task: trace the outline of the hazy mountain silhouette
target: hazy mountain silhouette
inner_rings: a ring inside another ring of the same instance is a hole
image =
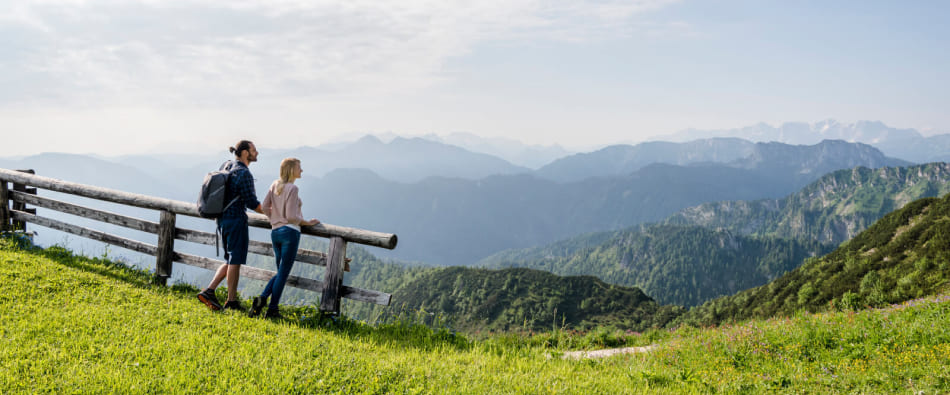
[[[857,166],[873,167],[901,165],[907,162],[886,158],[871,146],[838,142],[826,142],[813,146],[791,146],[780,144],[756,144],[756,154],[730,164],[708,164],[685,166],[653,164],[623,176],[589,178],[581,181],[559,183],[529,175],[494,176],[475,181],[434,177],[412,184],[389,181],[367,170],[337,170],[319,179],[301,180],[302,195],[307,196],[305,211],[333,223],[397,233],[400,237],[400,247],[394,251],[380,251],[382,255],[443,265],[466,265],[500,250],[538,245],[586,232],[618,229],[646,222],[658,221],[682,209],[710,201],[779,198],[794,192],[830,171]]]
[[[755,143],[737,138],[700,140],[684,143],[658,142],[648,142],[635,145],[612,145],[593,152],[575,154],[558,159],[538,169],[535,174],[543,178],[565,182],[576,181],[591,177],[599,177],[629,174],[653,163],[684,165],[707,162],[727,163],[753,154]]]
[[[682,142],[717,137],[737,137],[756,142],[779,142],[789,144],[813,144],[823,140],[832,139],[869,144],[879,149],[886,155],[918,163],[946,161],[950,158],[950,134],[942,134],[926,137],[914,129],[900,129],[891,127],[879,121],[859,121],[848,124],[830,119],[814,123],[796,122],[784,123],[776,127],[763,123],[735,129],[705,130],[691,129],[658,138],[665,140]]]
[[[397,138],[386,144],[373,136],[369,135],[337,151],[327,151],[316,148],[306,147],[290,150],[268,152],[260,158],[260,168],[276,173],[280,160],[286,157],[296,157],[302,160],[306,173],[313,176],[321,176],[336,169],[347,168],[366,168],[387,179],[403,182],[414,182],[433,176],[477,179],[497,174],[515,174],[531,171],[526,168],[514,165],[502,159],[488,154],[476,153],[454,146],[419,138]]]
[[[429,135],[423,136],[423,138],[460,147],[470,151],[496,156],[516,165],[533,169],[537,169],[557,159],[571,154],[571,152],[556,144],[544,146],[538,145],[527,145],[517,140],[504,138],[487,138],[468,133],[453,133],[445,136]]]
[[[111,161],[94,158],[90,156],[59,153],[44,153],[15,160],[7,160],[0,163],[6,169],[33,169],[38,175],[70,181],[154,196],[167,197],[180,187],[162,180],[130,166],[124,166]]]
[[[755,143],[735,138],[715,138],[684,143],[651,142],[634,145],[614,145],[593,152],[572,155],[555,161],[534,173],[544,178],[562,182],[577,181],[592,177],[608,177],[628,174],[652,163],[683,165],[717,163],[731,167],[798,173],[800,177],[809,178],[835,170],[860,165],[875,167],[886,165],[901,165],[910,163],[885,157],[880,151],[868,145],[837,140],[826,140],[813,145],[793,145],[778,143]]]

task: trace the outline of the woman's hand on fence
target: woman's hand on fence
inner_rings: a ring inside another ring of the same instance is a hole
[[[320,224],[320,221],[314,218],[309,221],[305,221],[302,225],[309,226]]]

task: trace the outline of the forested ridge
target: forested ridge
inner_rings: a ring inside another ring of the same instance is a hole
[[[662,304],[697,305],[718,296],[729,295],[744,289],[763,284],[798,266],[806,258],[830,252],[833,246],[812,241],[742,236],[726,230],[717,230],[696,226],[653,225],[614,232],[611,238],[598,245],[572,249],[570,241],[566,247],[557,242],[549,247],[533,250],[525,257],[519,256],[517,251],[498,255],[486,263],[494,267],[527,267],[563,275],[593,275],[609,283],[639,287]],[[559,255],[560,250],[572,250],[568,255]]]
[[[528,269],[514,269],[494,270],[453,267],[431,270],[405,285],[398,293],[411,308],[440,312],[454,317],[454,327],[469,331],[506,331],[516,329],[542,330],[556,328],[591,329],[598,326],[608,326],[620,329],[641,331],[654,327],[661,327],[682,312],[682,308],[674,306],[661,306],[639,289],[608,284],[591,276],[559,276],[543,271]]]
[[[832,172],[805,187],[798,192],[781,199],[767,199],[752,201],[728,201],[707,203],[678,212],[667,219],[665,223],[729,229],[739,233],[774,237],[811,239],[834,244],[839,244],[850,239],[882,217],[912,201],[922,198],[943,196],[950,191],[950,164],[941,162],[904,167],[886,167],[875,169],[860,167]]]
[[[806,261],[802,266],[768,284],[707,302],[679,318],[678,323],[705,325],[763,317],[786,316],[801,310],[816,311],[828,308],[851,309],[882,306],[938,293],[946,289],[950,275],[950,194],[941,198],[925,198],[909,203],[903,208],[887,215],[872,226],[828,255]]]

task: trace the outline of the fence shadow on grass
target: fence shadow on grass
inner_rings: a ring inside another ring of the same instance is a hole
[[[303,327],[332,332],[346,337],[375,343],[381,345],[398,345],[426,350],[431,350],[448,347],[460,350],[468,350],[474,345],[469,339],[444,325],[436,324],[427,324],[421,315],[408,314],[372,324],[342,316],[320,315],[315,306],[307,307],[291,307],[284,313],[286,317],[289,313],[293,320]]]

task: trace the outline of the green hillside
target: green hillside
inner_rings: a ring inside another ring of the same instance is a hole
[[[660,303],[693,306],[723,295],[730,295],[742,290],[764,284],[801,264],[804,259],[829,252],[833,247],[818,242],[742,236],[726,230],[713,230],[697,226],[653,225],[612,232],[610,238],[598,245],[579,247],[577,241],[572,239],[533,249],[505,251],[483,261],[484,265],[491,267],[524,267],[547,271],[561,275],[593,275],[609,283],[640,288]],[[582,240],[592,240],[588,235]]]
[[[399,289],[394,296],[411,308],[439,312],[452,317],[454,326],[467,332],[486,331],[506,331],[518,329],[543,330],[558,327],[577,329],[589,329],[599,326],[609,326],[626,330],[644,331],[654,327],[661,327],[684,311],[680,307],[659,305],[640,290],[608,284],[591,276],[560,277],[547,272],[529,269],[490,270],[453,267],[428,271]]]
[[[827,307],[856,308],[864,306],[880,306],[934,294],[946,289],[950,273],[950,194],[942,198],[926,198],[909,203],[901,209],[889,214],[830,254],[806,261],[802,266],[766,285],[708,302],[681,317],[682,322],[700,325],[706,325],[757,317],[786,316],[800,310],[817,311]]]
[[[285,321],[253,319],[234,313],[212,313],[194,299],[193,289],[150,286],[149,276],[102,259],[80,257],[60,248],[36,249],[15,247],[8,239],[0,239],[0,386],[4,393],[393,393],[631,394],[654,393],[889,393],[902,392],[945,393],[950,391],[950,304],[947,297],[925,299],[886,308],[852,313],[799,314],[789,319],[772,319],[713,329],[685,328],[626,335],[599,329],[585,334],[555,331],[530,336],[498,335],[475,341],[441,330],[434,330],[405,321],[370,326],[341,317],[338,321],[314,319],[312,309],[288,309]],[[656,344],[651,352],[588,360],[561,359],[560,354],[575,349],[643,345]]]

